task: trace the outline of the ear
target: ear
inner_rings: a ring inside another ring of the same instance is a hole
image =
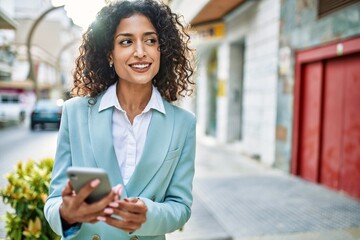
[[[109,64],[113,64],[113,59],[111,53],[109,53],[108,55],[107,53],[107,58],[109,62]]]

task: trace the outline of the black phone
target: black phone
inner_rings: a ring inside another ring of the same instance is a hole
[[[72,166],[67,169],[67,174],[71,184],[76,193],[91,180],[98,179],[100,180],[100,185],[84,200],[88,203],[92,203],[98,201],[104,197],[109,194],[112,189],[108,176],[105,170],[100,168],[78,167],[74,167]]]

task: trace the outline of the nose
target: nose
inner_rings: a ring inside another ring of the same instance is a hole
[[[146,53],[143,45],[142,42],[139,42],[136,46],[136,48],[134,52],[134,56],[140,58],[145,57],[146,55]]]

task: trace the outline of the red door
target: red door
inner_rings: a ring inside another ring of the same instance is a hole
[[[303,71],[304,76],[302,88],[302,102],[301,113],[302,119],[300,129],[300,138],[301,140],[299,148],[299,175],[305,179],[314,182],[318,182],[319,160],[320,137],[321,117],[321,100],[322,78],[322,62],[316,62],[305,65]]]
[[[318,182],[336,190],[343,191],[360,200],[360,43],[360,39],[356,39],[356,45],[357,51],[351,51],[344,56],[338,57],[330,52],[331,48],[326,48],[323,52],[316,49],[314,54],[307,51],[305,55],[299,54],[297,66],[297,79],[295,101],[293,152],[293,164],[292,169],[293,173],[313,182]]]
[[[320,178],[320,182],[333,189],[339,189],[340,172],[342,165],[342,153],[343,131],[344,101],[343,97],[344,87],[344,81],[345,65],[343,57],[337,59],[331,60],[325,63],[326,64],[324,73],[325,73],[324,89],[323,94],[323,106],[322,129],[322,145],[320,157],[321,167]]]
[[[345,60],[345,78],[346,80],[344,84],[344,116],[343,131],[344,135],[343,144],[343,162],[341,170],[341,189],[360,200],[360,54],[352,56]]]

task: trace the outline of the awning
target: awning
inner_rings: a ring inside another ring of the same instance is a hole
[[[212,22],[221,20],[222,18],[233,10],[240,5],[246,1],[247,0],[210,0],[201,10],[191,21],[191,25],[197,25]]]
[[[0,89],[26,89],[30,90],[34,88],[34,83],[31,81],[29,80],[25,80],[27,81],[0,81]]]
[[[0,9],[0,29],[5,29],[14,30],[16,29],[18,24],[17,24],[15,20],[14,20],[9,16],[4,11]]]

